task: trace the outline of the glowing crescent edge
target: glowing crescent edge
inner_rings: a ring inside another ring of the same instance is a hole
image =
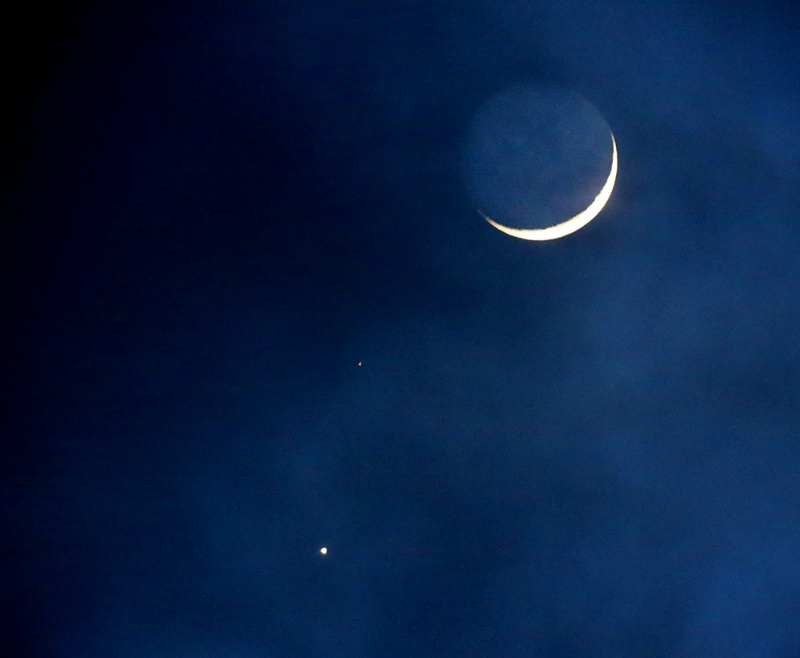
[[[587,224],[599,214],[608,201],[614,188],[618,168],[616,143],[613,134],[611,134],[613,152],[611,170],[607,180],[593,201],[586,209],[569,219],[556,225],[540,229],[517,229],[504,226],[494,221],[478,209],[478,212],[486,221],[497,229],[511,236],[525,240],[542,241],[557,239],[575,232]]]

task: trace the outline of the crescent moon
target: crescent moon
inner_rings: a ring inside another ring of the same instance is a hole
[[[477,211],[486,221],[497,229],[511,236],[525,240],[542,241],[557,239],[573,233],[587,224],[599,214],[608,201],[613,190],[617,174],[618,164],[617,149],[613,134],[611,134],[612,146],[612,161],[610,173],[605,183],[593,201],[586,209],[564,222],[543,229],[518,229],[505,226],[496,222],[479,210]]]

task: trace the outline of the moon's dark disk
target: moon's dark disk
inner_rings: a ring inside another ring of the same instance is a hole
[[[516,229],[541,229],[561,224],[594,206],[599,213],[597,198],[602,190],[607,201],[616,173],[616,149],[608,125],[593,105],[572,92],[528,87],[515,87],[493,97],[477,113],[466,140],[464,159],[468,187],[478,208],[493,224]],[[543,236],[528,239],[549,239]]]

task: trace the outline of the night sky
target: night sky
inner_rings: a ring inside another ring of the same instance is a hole
[[[6,423],[0,456],[0,654],[14,658],[251,658],[796,657],[800,646],[800,8],[776,1],[474,0],[360,2],[345,0],[90,2],[33,5],[7,32],[19,42],[4,63],[2,249]],[[584,229],[555,242],[527,242],[504,235],[481,219],[470,191],[470,132],[489,100],[518,86],[563,90],[589,100],[611,128],[620,153],[616,187],[604,211]]]

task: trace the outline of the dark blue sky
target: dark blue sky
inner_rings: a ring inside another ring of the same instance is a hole
[[[9,63],[10,120],[4,127],[4,282],[9,433],[1,458],[0,646],[11,656],[285,657],[792,656],[800,653],[800,45],[800,12],[779,2],[440,2],[179,2],[159,3],[82,3],[66,9],[42,8],[17,27],[23,45]],[[616,191],[601,216],[576,234],[547,244],[518,241],[491,228],[477,215],[464,178],[465,139],[477,113],[497,93],[518,84],[562,88],[591,100],[612,128],[620,151]]]

